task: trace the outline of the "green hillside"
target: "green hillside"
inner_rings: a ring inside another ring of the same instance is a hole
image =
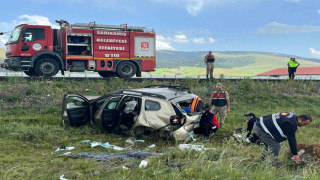
[[[216,59],[215,66],[215,70],[214,74],[217,75],[223,74],[226,76],[254,76],[260,73],[268,71],[276,68],[280,68],[287,67],[288,58],[294,55],[289,55],[277,53],[257,52],[214,52]],[[157,51],[157,70],[151,74],[161,74],[172,75],[176,74],[181,75],[205,75],[205,65],[203,61],[204,57],[207,52],[201,51],[188,52],[176,51]],[[320,66],[320,60],[310,58],[296,57],[299,62],[301,63],[301,67]]]

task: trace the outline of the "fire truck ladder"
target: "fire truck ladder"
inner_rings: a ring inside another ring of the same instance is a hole
[[[145,32],[143,31],[147,28],[145,27],[134,26],[114,25],[105,25],[101,24],[85,23],[76,23],[71,25],[71,28],[75,28],[92,29],[108,30],[121,31],[125,31],[140,32]]]

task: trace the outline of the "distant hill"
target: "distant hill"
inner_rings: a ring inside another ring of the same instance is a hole
[[[304,66],[308,62],[307,64],[314,65],[313,62],[320,63],[320,59],[308,58],[300,57],[292,55],[278,53],[258,52],[236,51],[220,51],[212,53],[216,56],[215,68],[227,68],[244,67],[259,63],[262,66],[276,66],[280,65],[281,66],[285,66],[290,57],[296,57],[296,59],[304,62]],[[181,66],[198,67],[205,67],[205,64],[203,62],[204,57],[207,53],[207,51],[192,51],[188,52],[180,51],[166,51],[162,50],[157,52],[157,68],[173,68]]]
[[[307,67],[320,66],[320,59],[308,58],[300,57],[292,55],[278,53],[260,52],[238,51],[219,51],[213,53],[216,59],[215,66],[215,70],[214,74],[217,75],[223,74],[226,76],[254,76],[260,73],[268,71],[276,68],[287,67],[287,63],[290,57],[295,57],[300,63],[302,67]],[[162,50],[157,52],[157,71],[151,74],[184,75],[205,75],[205,65],[203,61],[204,57],[207,53],[207,51],[192,51],[188,52],[180,51],[174,51]]]

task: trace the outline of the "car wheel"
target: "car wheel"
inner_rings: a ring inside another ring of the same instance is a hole
[[[137,70],[135,65],[131,62],[124,62],[120,63],[117,67],[117,74],[121,77],[126,79],[129,78],[133,77],[136,73]]]
[[[50,58],[44,58],[37,62],[35,68],[35,72],[40,76],[52,77],[53,76],[57,74],[59,70],[59,66],[58,63],[54,60]]]
[[[115,77],[116,76],[115,72],[105,71],[98,71],[98,74],[102,77]]]
[[[35,69],[31,68],[27,71],[24,71],[25,74],[31,77],[32,76],[38,76],[38,75],[35,71]]]

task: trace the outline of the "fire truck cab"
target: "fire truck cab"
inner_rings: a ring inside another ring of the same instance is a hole
[[[55,75],[60,71],[64,76],[64,71],[77,72],[91,71],[98,72],[100,76],[107,77],[118,76],[124,78],[130,78],[135,75],[140,78],[142,71],[154,71],[156,65],[155,32],[151,31],[145,31],[146,27],[141,27],[122,25],[103,25],[92,23],[83,23],[69,24],[66,20],[55,21],[60,24],[60,29],[52,29],[51,26],[22,24],[14,28],[9,39],[6,44],[6,58],[4,63],[0,67],[15,71],[22,71],[29,76],[45,76],[50,77]]]

